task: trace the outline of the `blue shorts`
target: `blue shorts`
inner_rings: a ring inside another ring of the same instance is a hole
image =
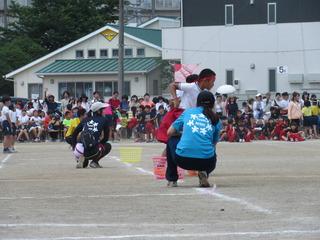
[[[2,122],[3,131],[3,135],[6,136],[8,136],[13,135],[13,131],[8,121],[6,120]]]

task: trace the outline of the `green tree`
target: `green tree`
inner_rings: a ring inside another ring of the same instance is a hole
[[[21,66],[22,66],[34,59],[38,58],[47,53],[47,51],[42,47],[29,38],[25,36],[21,36],[16,38],[11,41],[0,44],[0,76],[2,76]],[[5,81],[3,78],[0,78],[0,95],[13,95],[13,83],[9,81]]]
[[[116,18],[115,13],[117,10],[118,0],[34,0],[31,6],[24,6],[13,4],[9,11],[9,15],[16,19],[4,33],[4,36],[10,39],[22,34],[27,36],[46,49],[51,52],[103,26],[108,23],[113,22]]]
[[[7,29],[0,28],[0,94],[13,94],[13,86],[12,82],[4,81],[2,76],[30,62],[71,42],[103,26],[108,23],[113,22],[118,17],[114,14],[117,12],[118,0],[33,0],[31,6],[22,6],[14,3],[9,10],[9,16],[16,20],[12,22]]]

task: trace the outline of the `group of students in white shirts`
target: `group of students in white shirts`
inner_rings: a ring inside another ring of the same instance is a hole
[[[0,119],[2,129],[2,133],[4,138],[3,143],[3,153],[12,153],[16,152],[14,146],[16,140],[24,139],[29,140],[29,133],[32,133],[35,141],[39,141],[41,135],[43,131],[43,123],[44,119],[39,115],[39,111],[35,109],[31,109],[28,111],[22,110],[14,105],[9,97],[4,97],[1,104],[0,108],[1,112]],[[17,130],[19,130],[19,133],[17,137]]]

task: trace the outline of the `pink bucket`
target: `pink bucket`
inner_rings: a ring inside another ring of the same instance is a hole
[[[153,162],[154,169],[153,170],[155,178],[160,180],[165,179],[166,170],[167,164],[166,157],[158,156],[152,158]],[[184,169],[178,167],[178,173],[179,179],[183,179],[184,177]]]

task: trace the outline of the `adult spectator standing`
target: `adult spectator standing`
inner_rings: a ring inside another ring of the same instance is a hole
[[[111,106],[113,110],[118,109],[119,109],[120,105],[120,100],[118,99],[119,95],[119,92],[118,91],[114,91],[112,97],[110,98],[108,102]]]
[[[67,107],[70,101],[70,93],[68,91],[64,91],[62,95],[61,106],[61,112],[64,113],[65,113],[65,112],[67,109]]]
[[[145,93],[144,98],[144,99],[141,103],[142,106],[147,107],[145,106],[150,106],[152,109],[155,105],[155,104],[150,98],[150,97],[149,93]]]
[[[288,92],[283,92],[282,95],[282,100],[281,100],[279,105],[280,109],[280,115],[285,116],[287,116],[288,112],[289,102],[289,96]]]
[[[165,99],[161,96],[158,97],[158,102],[156,104],[156,112],[159,113],[159,107],[162,106],[164,110],[164,111],[168,111],[169,110],[168,105],[164,100]]]
[[[91,101],[91,105],[96,102],[104,102],[103,98],[101,96],[100,92],[96,91],[94,92],[93,93],[93,99]]]
[[[300,94],[296,92],[293,92],[291,101],[290,102],[288,106],[288,119],[290,120],[290,124],[296,123],[295,124],[299,127],[300,125],[300,120],[302,119],[303,115],[300,100],[299,102]]]
[[[214,84],[216,77],[216,73],[210,69],[203,69],[199,75],[199,79],[197,82],[189,83],[171,83],[169,86],[170,92],[173,98],[176,103],[174,104],[177,106],[179,105],[181,109],[186,109],[196,107],[197,99],[198,96],[201,91],[206,90],[210,91],[214,85]],[[180,106],[177,102],[180,100],[177,98],[177,94],[176,91],[179,90],[183,91],[183,95],[181,97],[181,101]]]
[[[230,118],[234,118],[237,114],[237,112],[239,109],[237,102],[237,98],[234,96],[230,96],[227,103],[226,108],[227,116]]]
[[[264,113],[264,109],[265,107],[264,102],[262,98],[262,96],[259,92],[256,96],[256,99],[253,104],[253,114],[254,118],[258,120],[259,119],[263,119]]]
[[[215,111],[220,118],[224,115],[223,114],[225,106],[222,101],[222,97],[221,95],[217,95],[216,98],[215,105],[214,107]]]
[[[127,95],[123,95],[121,99],[120,106],[120,110],[123,111],[128,112],[129,110],[129,104],[128,97]]]
[[[50,92],[47,96],[47,89],[45,92],[45,99],[44,101],[47,107],[47,112],[56,112],[58,109],[58,104],[59,103],[55,102],[55,98],[54,95],[50,94]]]
[[[88,98],[84,93],[80,98],[79,100],[81,101],[81,107],[87,111],[85,112],[89,112],[90,108],[90,105],[88,101]]]

